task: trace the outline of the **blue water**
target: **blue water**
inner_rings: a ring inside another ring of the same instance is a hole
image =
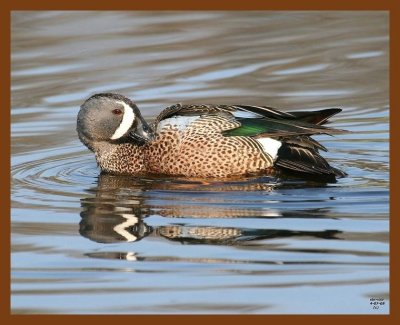
[[[379,12],[70,12],[13,12],[12,17],[12,76],[11,143],[12,147],[11,274],[11,313],[182,314],[387,314],[389,310],[389,147],[388,13]],[[335,137],[321,136],[317,138],[330,151],[323,154],[332,164],[350,175],[334,184],[322,184],[308,181],[258,177],[204,183],[178,178],[141,178],[100,175],[93,155],[79,142],[75,129],[77,113],[82,102],[95,92],[117,92],[134,99],[146,118],[150,121],[164,108],[177,102],[190,103],[243,104],[266,105],[286,110],[341,107],[344,111],[333,118],[331,126],[352,131]],[[382,304],[370,305],[373,298],[382,298]]]

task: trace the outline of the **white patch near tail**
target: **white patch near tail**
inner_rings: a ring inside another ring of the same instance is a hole
[[[266,137],[268,138],[262,138],[254,139],[259,143],[260,143],[263,148],[264,152],[265,152],[271,156],[274,160],[277,158],[277,153],[282,144],[283,143],[279,141],[271,138]]]
[[[111,140],[115,140],[121,138],[131,127],[134,121],[135,117],[133,110],[129,105],[122,101],[117,101],[117,103],[122,105],[124,108],[124,113],[123,118],[119,126],[111,137]]]
[[[159,122],[157,126],[157,133],[160,133],[164,127],[170,125],[174,128],[176,128],[180,131],[184,131],[188,126],[191,123],[198,119],[201,116],[173,116],[175,117],[168,118]]]

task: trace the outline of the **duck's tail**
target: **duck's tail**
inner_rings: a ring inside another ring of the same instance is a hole
[[[297,146],[289,143],[282,143],[282,144],[277,153],[277,158],[275,162],[276,167],[290,173],[294,173],[306,177],[313,177],[321,179],[325,179],[330,182],[335,182],[337,177],[346,177],[346,173],[334,167],[330,166],[328,162],[320,155],[316,149]]]

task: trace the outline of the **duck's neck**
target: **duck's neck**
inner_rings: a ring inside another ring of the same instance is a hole
[[[145,147],[136,145],[131,143],[124,143],[114,144],[107,142],[97,142],[94,150],[97,162],[102,171],[114,174],[139,174],[146,171],[145,158]]]

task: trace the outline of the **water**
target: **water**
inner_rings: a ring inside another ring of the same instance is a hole
[[[14,12],[12,16],[12,120],[11,303],[12,313],[153,313],[366,314],[389,313],[389,232],[388,67],[388,14],[384,12],[259,12]],[[151,121],[163,108],[176,102],[267,105],[287,110],[341,107],[344,111],[332,119],[332,126],[353,131],[336,137],[321,136],[317,139],[330,150],[324,155],[335,166],[346,171],[350,175],[334,184],[321,184],[296,180],[281,180],[264,177],[205,183],[176,178],[154,179],[100,175],[93,155],[79,142],[75,129],[76,115],[82,101],[94,93],[104,91],[118,92],[135,99],[147,119]],[[382,304],[370,305],[372,298],[382,298]]]

